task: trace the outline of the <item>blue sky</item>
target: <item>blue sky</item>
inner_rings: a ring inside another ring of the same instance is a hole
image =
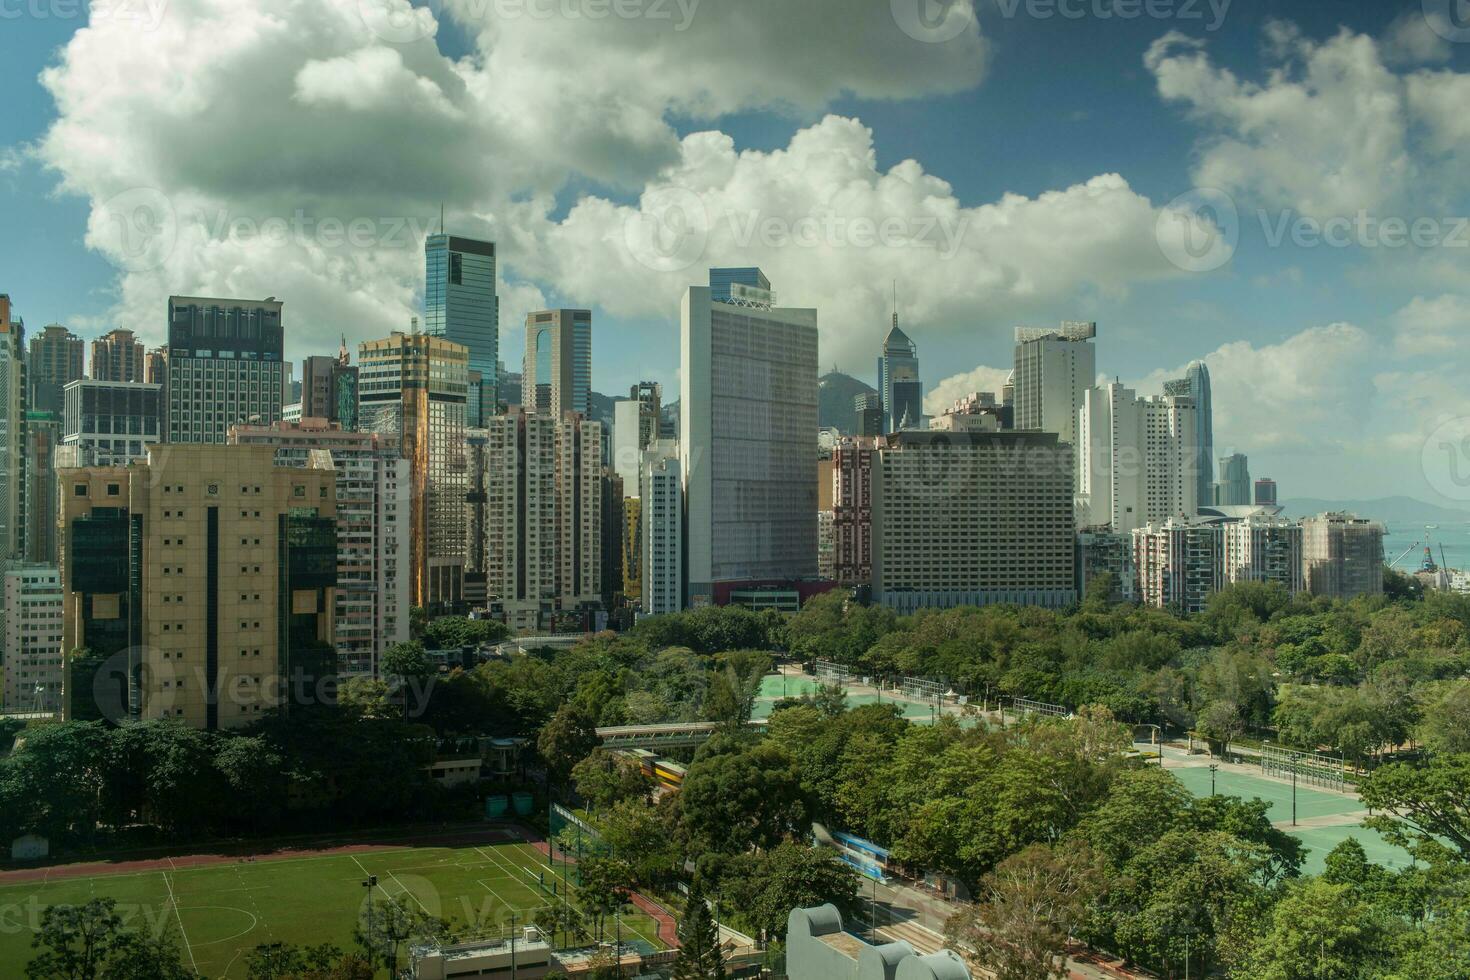
[[[1459,479],[1470,401],[1460,394],[1462,331],[1470,327],[1470,248],[1458,248],[1455,217],[1469,212],[1463,96],[1470,96],[1470,46],[1441,14],[1451,3],[1234,1],[1215,30],[1208,3],[1189,4],[1191,16],[1099,18],[1112,0],[1074,4],[1084,17],[1045,16],[1042,0],[975,0],[976,17],[956,39],[924,45],[903,34],[886,2],[696,4],[685,32],[650,17],[631,23],[567,18],[576,0],[559,0],[540,18],[495,0],[434,4],[404,36],[382,29],[369,8],[403,0],[264,0],[247,14],[217,0],[122,0],[88,29],[57,0],[30,0],[0,23],[0,84],[8,95],[0,173],[0,284],[33,329],[55,320],[87,335],[121,324],[158,339],[168,292],[272,293],[284,299],[294,358],[380,333],[416,311],[422,259],[390,219],[434,221],[442,198],[454,230],[497,238],[503,261],[502,358],[516,368],[524,313],[544,303],[595,308],[594,386],[615,394],[644,376],[677,388],[677,292],[711,264],[762,264],[784,302],[819,308],[824,361],[868,379],[892,278],[936,403],[991,382],[1008,365],[1014,326],[1096,318],[1100,371],[1149,390],[1192,358],[1205,357],[1216,375],[1217,447],[1250,453],[1253,473],[1277,477],[1285,496],[1361,497],[1399,492],[1470,507],[1470,480]],[[950,215],[968,247],[949,259],[898,246],[732,242],[718,230],[752,215],[782,224],[845,209],[925,227],[925,217]],[[1171,201],[1205,182],[1222,185],[1240,219],[1229,259],[1202,271],[1181,270],[1155,237]],[[692,191],[711,226],[705,248],[675,268],[641,265],[627,232],[632,220],[662,220],[662,200]],[[110,202],[157,195],[179,226],[167,256],[139,266],[107,232]],[[1382,219],[1433,219],[1436,248],[1315,244],[1312,226],[1361,211]],[[383,239],[345,250],[318,240],[265,249],[258,236],[264,220],[296,214],[371,218]],[[1302,219],[1308,238],[1273,246],[1266,230]],[[244,221],[243,240],[219,240],[231,220]],[[536,63],[550,52],[571,53],[551,72]]]

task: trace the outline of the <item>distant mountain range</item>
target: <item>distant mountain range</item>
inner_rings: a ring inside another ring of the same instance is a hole
[[[1280,502],[1286,516],[1297,518],[1311,516],[1327,511],[1345,511],[1393,525],[1402,524],[1470,522],[1470,510],[1447,507],[1405,496],[1399,495],[1372,499],[1342,500],[1329,500],[1314,498],[1292,498]]]

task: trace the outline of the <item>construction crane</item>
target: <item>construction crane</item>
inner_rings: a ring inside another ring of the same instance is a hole
[[[1416,540],[1386,567],[1391,569],[1395,566],[1419,546],[1420,542]]]

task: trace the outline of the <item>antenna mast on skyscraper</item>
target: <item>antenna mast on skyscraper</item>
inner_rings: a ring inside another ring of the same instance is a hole
[[[892,326],[896,328],[898,324],[898,319],[896,303],[896,278],[893,282],[893,301]]]
[[[441,209],[440,234],[444,234],[444,227],[445,223],[444,214],[444,205],[441,200]]]

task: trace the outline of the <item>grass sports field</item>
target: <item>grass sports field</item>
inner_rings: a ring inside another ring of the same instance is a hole
[[[64,868],[52,868],[43,880],[15,881],[12,872],[0,875],[0,976],[18,976],[33,953],[30,942],[46,905],[83,902],[95,896],[112,896],[132,928],[165,931],[177,938],[186,962],[208,978],[243,977],[245,953],[260,943],[281,942],[303,945],[331,942],[346,950],[353,948],[353,932],[365,901],[364,878],[377,874],[381,894],[457,923],[474,922],[509,927],[514,913],[517,929],[528,922],[537,909],[560,899],[549,894],[554,882],[561,891],[561,869],[533,844],[517,841],[447,846],[362,845],[290,856],[262,856],[255,860],[231,858],[192,866],[190,858],[163,859],[155,869],[72,875]],[[652,918],[632,914],[621,917],[624,941],[644,940],[651,948],[662,948]]]

